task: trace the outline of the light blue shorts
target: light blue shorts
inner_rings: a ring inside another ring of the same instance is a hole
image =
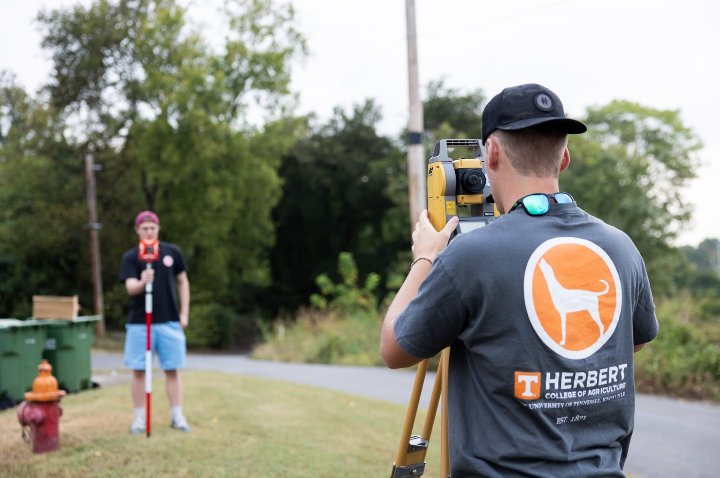
[[[184,368],[186,359],[186,337],[178,321],[151,325],[151,348],[154,357],[157,353],[161,370],[174,370]],[[145,358],[147,346],[146,332],[147,328],[145,324],[126,324],[126,338],[124,352],[124,365],[130,369],[137,370],[145,370]]]

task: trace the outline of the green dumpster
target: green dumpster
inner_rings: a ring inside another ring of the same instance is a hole
[[[24,393],[31,390],[34,379],[38,376],[38,367],[41,362],[46,338],[46,327],[33,321],[31,322],[12,319],[0,319],[0,409],[6,408],[24,400]]]
[[[73,392],[92,388],[91,371],[91,347],[94,341],[96,323],[102,318],[99,316],[87,316],[69,320],[41,320],[47,324],[47,338],[45,342],[45,350],[42,356],[53,366],[53,374],[58,381],[58,386],[66,391]]]

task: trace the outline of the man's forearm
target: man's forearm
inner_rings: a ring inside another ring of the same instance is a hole
[[[417,294],[419,287],[430,271],[432,265],[427,261],[423,260],[418,262],[413,266],[396,296],[388,309],[385,319],[385,321],[393,321]]]
[[[381,355],[387,366],[391,368],[398,368],[410,366],[422,360],[412,356],[403,351],[397,343],[395,338],[394,329],[394,321],[416,295],[420,285],[430,271],[431,265],[428,261],[419,261],[411,270],[390,306],[384,320],[381,336]]]
[[[428,218],[427,210],[423,210],[413,233],[413,245],[412,250],[415,260],[408,275],[398,293],[388,309],[383,324],[381,336],[380,352],[387,366],[391,368],[405,367],[418,363],[421,359],[408,354],[397,343],[394,332],[394,321],[417,295],[419,287],[431,270],[432,263],[447,246],[451,233],[457,226],[458,218],[454,217],[450,219],[441,231],[436,231]]]
[[[139,280],[134,278],[126,279],[125,286],[126,284],[126,289],[129,295],[132,296],[138,295],[144,292],[145,288],[145,283]]]
[[[179,284],[178,290],[180,303],[180,315],[185,317],[189,316],[190,296],[190,292],[189,281],[185,280]]]

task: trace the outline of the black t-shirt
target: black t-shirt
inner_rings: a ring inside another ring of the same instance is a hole
[[[155,271],[155,276],[153,284],[153,308],[152,315],[153,323],[161,323],[173,321],[179,321],[179,312],[177,303],[176,280],[177,275],[187,270],[187,266],[178,246],[164,242],[160,242],[160,260],[150,264]],[[124,253],[120,266],[119,281],[124,283],[129,278],[139,279],[142,271],[146,268],[146,263],[139,260],[138,253],[138,245]],[[128,323],[145,323],[145,292],[131,297],[130,310]]]

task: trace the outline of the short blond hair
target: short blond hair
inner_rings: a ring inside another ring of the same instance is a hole
[[[560,167],[567,143],[567,134],[561,128],[548,122],[534,126],[517,130],[495,130],[492,134],[496,135],[497,139],[515,170],[524,176],[547,177],[559,177]]]

